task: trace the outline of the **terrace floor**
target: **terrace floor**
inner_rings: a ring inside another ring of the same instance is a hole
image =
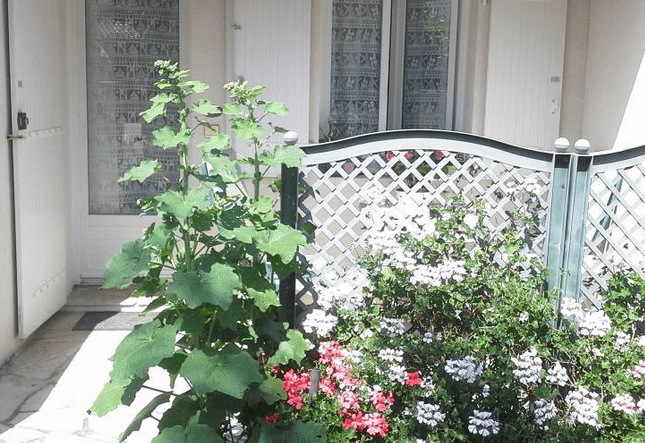
[[[12,359],[0,368],[0,443],[117,443],[119,434],[124,430],[136,413],[151,398],[137,398],[131,407],[121,407],[101,418],[87,413],[108,378],[111,366],[109,359],[120,342],[136,322],[142,321],[135,312],[142,310],[142,304],[125,293],[100,291],[95,287],[79,287],[74,290],[66,307],[54,316],[35,333]],[[156,434],[154,423],[143,424],[141,431],[135,433],[126,441],[134,443],[150,441]]]

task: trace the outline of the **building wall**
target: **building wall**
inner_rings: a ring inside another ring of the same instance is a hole
[[[3,136],[0,140],[0,307],[0,365],[4,362],[18,349],[22,342],[16,338],[17,322],[14,272],[15,272],[13,249],[12,188],[11,177],[11,163],[9,145]],[[9,103],[7,91],[7,77],[5,69],[0,69],[0,124],[3,129],[2,135],[11,133],[9,113]],[[0,33],[4,36],[6,32],[5,23],[5,11],[3,6],[0,10]],[[8,56],[3,42],[0,46],[0,55],[5,61],[4,67],[8,65]]]
[[[645,51],[645,27],[642,22],[645,15],[645,3],[641,0],[623,0],[617,1],[591,0],[589,23],[588,53],[585,84],[582,135],[591,142],[592,149],[599,150],[611,149],[620,150],[645,144],[645,126],[642,119],[645,114],[645,67],[641,67]]]

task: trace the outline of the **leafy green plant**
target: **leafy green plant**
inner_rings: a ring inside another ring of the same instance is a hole
[[[105,287],[123,287],[134,282],[133,296],[152,296],[148,311],[159,310],[153,320],[135,328],[119,345],[114,355],[110,378],[91,409],[101,417],[121,404],[130,405],[139,390],[150,390],[157,394],[139,413],[121,436],[121,442],[140,427],[142,421],[151,418],[158,420],[159,435],[152,442],[166,442],[271,441],[278,438],[294,441],[322,442],[318,425],[296,423],[277,429],[258,420],[273,403],[287,397],[280,382],[269,373],[272,366],[299,363],[308,348],[303,336],[278,319],[279,304],[273,273],[282,278],[297,268],[296,251],[306,240],[299,231],[280,223],[274,200],[260,194],[260,184],[267,169],[282,165],[297,166],[304,153],[294,146],[281,145],[271,149],[264,147],[268,138],[284,129],[263,122],[269,117],[289,112],[283,103],[260,99],[264,87],[237,82],[225,85],[233,101],[219,107],[206,99],[194,99],[193,95],[204,92],[208,85],[188,78],[188,73],[172,62],[158,61],[155,66],[161,79],[156,84],[160,92],[151,99],[151,107],[140,115],[149,123],[163,119],[167,124],[153,132],[154,144],[164,149],[177,148],[179,155],[180,179],[175,188],[140,202],[143,212],[157,215],[160,221],[149,226],[140,238],[127,243],[106,265]],[[226,114],[237,138],[249,141],[254,150],[249,158],[230,159],[230,138],[211,123],[212,119]],[[145,160],[125,173],[122,179],[142,182],[160,171],[156,160]],[[204,127],[213,134],[197,146],[203,160],[197,166],[189,161],[189,149],[197,129]],[[149,372],[155,366],[167,372],[170,382],[167,390],[150,384]],[[251,187],[248,197],[244,185]]]

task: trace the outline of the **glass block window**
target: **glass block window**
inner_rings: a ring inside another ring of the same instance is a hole
[[[158,59],[179,60],[179,0],[86,0],[86,21],[88,140],[89,214],[138,214],[140,209],[137,203],[139,198],[162,192],[177,182],[179,176],[177,151],[163,150],[151,145],[151,132],[156,128],[147,124],[139,117],[139,113],[148,108],[150,98],[155,95],[155,76],[153,64]],[[143,184],[135,183],[117,183],[124,172],[144,158],[157,158],[162,166],[161,174]]]

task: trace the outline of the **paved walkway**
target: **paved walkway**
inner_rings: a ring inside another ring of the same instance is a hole
[[[155,394],[136,399],[132,407],[121,407],[101,418],[86,413],[107,380],[111,367],[109,358],[128,331],[114,330],[72,331],[85,310],[111,310],[117,309],[135,311],[139,309],[136,303],[122,294],[97,295],[96,291],[82,292],[88,288],[81,288],[81,292],[75,291],[67,307],[43,325],[13,358],[0,369],[0,443],[112,443],[118,441],[118,437],[136,413]],[[126,441],[130,443],[149,443],[156,433],[154,423],[144,424],[140,432],[136,432]],[[92,297],[99,297],[92,306]]]

